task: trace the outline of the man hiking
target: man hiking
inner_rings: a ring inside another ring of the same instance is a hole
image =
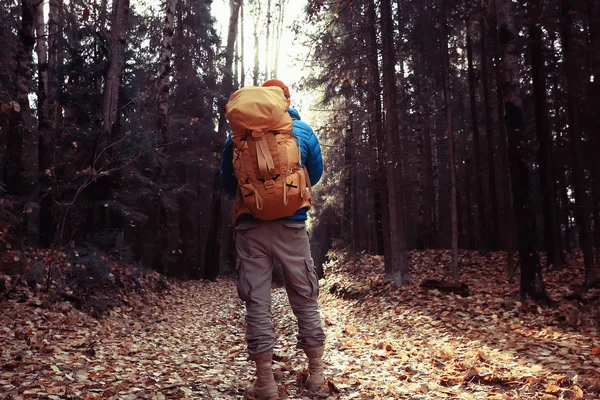
[[[239,296],[246,304],[246,338],[249,356],[256,364],[256,382],[246,390],[245,397],[265,400],[280,399],[272,370],[272,362],[275,334],[271,313],[271,284],[274,258],[280,262],[283,270],[285,286],[291,307],[298,321],[298,348],[303,349],[308,359],[310,375],[305,383],[307,390],[316,391],[324,384],[322,357],[325,339],[318,310],[318,281],[310,251],[308,235],[305,224],[311,203],[311,187],[320,180],[323,170],[321,151],[317,137],[309,125],[302,121],[297,111],[290,107],[290,89],[282,81],[273,79],[265,82],[262,87],[245,87],[234,93],[227,104],[227,116],[232,132],[226,140],[223,152],[220,178],[222,187],[227,194],[236,198],[233,214],[235,226],[234,234],[238,258],[237,265],[239,275],[237,287]]]

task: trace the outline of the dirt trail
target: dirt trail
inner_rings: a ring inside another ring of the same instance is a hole
[[[331,383],[327,389],[313,398],[350,399],[519,399],[598,398],[594,384],[598,376],[598,337],[579,332],[564,332],[551,328],[535,329],[507,311],[496,309],[500,301],[485,292],[465,298],[433,292],[426,293],[413,286],[394,291],[376,276],[377,259],[371,259],[361,273],[345,273],[333,267],[327,280],[322,280],[321,307],[327,337],[326,374]],[[244,306],[238,299],[234,282],[226,278],[214,282],[181,282],[172,284],[168,292],[152,295],[141,301],[131,295],[128,307],[113,310],[107,318],[96,320],[63,302],[47,308],[43,299],[33,296],[25,302],[9,301],[0,304],[0,398],[19,399],[49,398],[54,399],[241,399],[244,387],[252,381],[253,367],[246,357],[244,337]],[[311,397],[297,388],[305,365],[304,355],[295,348],[296,323],[283,289],[273,289],[273,312],[278,337],[275,368],[281,392],[289,399]],[[335,283],[350,289],[343,298],[329,293]],[[521,318],[528,318],[523,310]]]

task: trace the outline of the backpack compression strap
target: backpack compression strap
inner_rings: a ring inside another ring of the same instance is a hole
[[[256,151],[259,170],[264,180],[264,184],[268,193],[272,193],[274,190],[274,184],[272,176],[276,171],[273,159],[263,132],[259,131],[253,131],[252,136],[255,141],[257,151]]]

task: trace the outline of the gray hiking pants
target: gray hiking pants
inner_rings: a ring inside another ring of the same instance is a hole
[[[274,350],[275,334],[271,312],[271,286],[273,266],[273,259],[279,260],[282,266],[288,298],[293,311],[298,321],[298,348],[309,348],[320,347],[326,339],[321,324],[317,301],[319,290],[318,281],[310,251],[308,236],[304,221],[240,221],[234,232],[238,257],[238,282],[237,286],[239,297],[246,302],[246,337],[249,355],[254,355]]]

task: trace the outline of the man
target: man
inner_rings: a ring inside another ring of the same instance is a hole
[[[272,370],[272,352],[274,347],[275,333],[271,315],[271,286],[273,259],[279,260],[282,266],[287,294],[293,311],[298,321],[298,348],[303,349],[309,361],[310,374],[305,385],[310,391],[316,391],[324,384],[322,356],[324,349],[325,336],[321,324],[317,301],[319,290],[318,281],[310,251],[308,234],[306,230],[307,208],[303,207],[288,217],[270,221],[257,220],[250,212],[238,216],[234,234],[238,256],[239,275],[237,288],[240,298],[246,302],[246,337],[250,359],[256,362],[256,380],[253,386],[246,389],[245,397],[266,400],[279,398]],[[300,150],[301,163],[306,169],[311,185],[317,184],[323,172],[321,151],[317,137],[309,125],[303,122],[295,109],[289,108],[288,112],[293,121],[292,134],[297,137]],[[221,186],[229,196],[241,196],[233,166],[234,144],[230,136],[226,141],[222,157]],[[282,81],[273,79],[265,82],[262,87],[275,86],[281,88],[290,107],[290,90]]]

